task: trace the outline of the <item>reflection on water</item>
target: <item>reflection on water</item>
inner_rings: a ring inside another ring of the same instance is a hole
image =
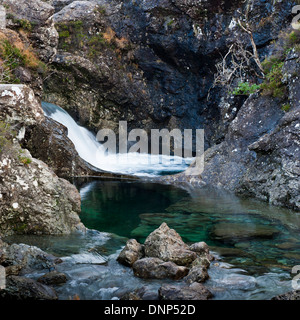
[[[37,246],[61,256],[75,255],[75,260],[65,258],[63,264],[59,266],[60,270],[67,273],[71,281],[58,289],[61,298],[67,298],[75,292],[83,299],[118,299],[124,292],[145,286],[149,290],[155,292],[162,283],[158,281],[144,281],[134,277],[131,270],[118,264],[115,259],[128,238],[135,238],[142,243],[147,235],[164,222],[179,233],[185,242],[205,241],[220,258],[209,270],[210,279],[206,284],[212,291],[217,299],[268,299],[275,295],[291,290],[291,267],[300,264],[300,214],[284,209],[271,206],[259,201],[238,198],[231,194],[215,190],[199,190],[192,193],[172,186],[153,183],[96,180],[80,185],[82,200],[82,210],[81,219],[88,228],[101,231],[90,231],[85,235],[74,235],[67,237],[34,237],[17,239]],[[90,263],[86,253],[101,255],[108,264],[104,266]],[[76,259],[82,262],[86,259],[86,265],[76,263]]]

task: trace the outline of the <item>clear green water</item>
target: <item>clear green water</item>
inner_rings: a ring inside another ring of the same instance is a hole
[[[300,264],[300,214],[295,212],[271,206],[259,201],[239,198],[227,193],[215,190],[203,190],[192,191],[180,189],[172,186],[148,182],[127,181],[91,180],[86,181],[80,179],[75,181],[82,197],[82,207],[81,220],[92,231],[64,236],[16,236],[6,240],[13,242],[19,242],[35,245],[48,252],[62,257],[63,263],[56,266],[57,270],[65,273],[69,279],[66,284],[56,287],[60,299],[69,299],[77,295],[82,299],[107,300],[120,298],[126,293],[144,287],[150,298],[157,297],[159,286],[172,280],[142,280],[133,275],[132,269],[119,264],[116,260],[118,255],[128,238],[135,238],[142,243],[147,235],[164,222],[179,233],[185,242],[206,241],[217,258],[209,268],[210,279],[204,284],[214,295],[214,299],[251,299],[265,300],[292,290],[291,281],[294,275],[290,274],[292,267]],[[33,270],[29,277],[38,278],[46,270]]]
[[[252,274],[262,274],[275,268],[289,270],[295,265],[300,264],[300,215],[288,210],[271,206],[263,202],[238,198],[231,194],[214,190],[201,190],[190,192],[168,185],[144,182],[94,181],[81,187],[82,203],[81,219],[88,228],[111,233],[143,242],[149,233],[159,226],[162,222],[166,222],[170,227],[175,229],[182,237],[184,241],[189,243],[201,241],[207,242],[213,250],[224,256],[224,260],[236,266],[242,267]]]

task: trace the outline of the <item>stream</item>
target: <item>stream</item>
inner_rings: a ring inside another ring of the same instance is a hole
[[[175,282],[170,280],[145,280],[135,277],[131,269],[120,264],[115,260],[129,238],[133,238],[142,243],[149,234],[164,222],[177,231],[186,243],[206,241],[215,257],[209,270],[210,279],[204,284],[214,295],[214,299],[246,300],[251,299],[265,300],[292,290],[292,267],[300,264],[300,214],[286,209],[272,206],[257,200],[242,198],[221,190],[209,189],[187,190],[170,185],[161,184],[145,179],[134,181],[107,179],[77,178],[74,182],[81,194],[82,204],[81,220],[88,229],[87,233],[77,233],[66,236],[11,236],[8,241],[38,246],[43,250],[61,257],[63,262],[57,265],[56,270],[66,273],[69,279],[66,284],[55,287],[60,299],[72,299],[77,296],[81,299],[114,300],[120,299],[127,293],[137,289],[144,290],[146,299],[156,299],[159,287],[164,283]],[[92,162],[93,148],[100,148],[93,135],[84,128],[78,129],[74,120],[64,111],[57,106],[43,103],[45,114],[67,126],[69,130],[69,137],[73,141],[78,152],[87,161],[99,167],[99,162]],[[153,166],[140,165],[134,161],[129,168],[124,162],[112,163],[109,158],[100,163],[107,163],[106,169],[115,165],[114,171],[149,177],[170,173],[183,171],[192,159],[176,167],[157,164]],[[45,272],[39,271],[26,276],[36,279]],[[136,158],[131,154],[131,160]]]

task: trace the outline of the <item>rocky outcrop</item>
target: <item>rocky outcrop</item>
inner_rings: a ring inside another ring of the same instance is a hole
[[[56,53],[56,49],[58,44],[58,33],[54,26],[53,20],[51,18],[54,13],[54,7],[41,0],[33,0],[29,1],[25,0],[3,0],[2,3],[7,7],[8,21],[7,26],[18,30],[25,27],[29,32],[28,38],[38,53],[42,61],[49,62]]]
[[[116,175],[112,173],[104,171],[94,167],[82,159],[78,154],[72,141],[68,137],[68,131],[66,127],[52,119],[45,116],[45,120],[41,123],[27,128],[25,137],[22,141],[22,145],[36,158],[44,162],[60,177],[72,177],[93,176],[120,177],[120,175]]]
[[[212,147],[205,152],[205,160],[204,171],[197,176],[188,176],[183,173],[173,177],[163,178],[162,180],[190,183],[196,186],[202,186],[206,185],[224,188],[240,194],[258,198],[275,205],[284,206],[297,211],[300,207],[299,188],[300,175],[299,170],[300,162],[299,146],[300,142],[299,138],[300,128],[298,124],[300,107],[295,88],[299,88],[299,77],[295,75],[299,69],[299,55],[292,50],[285,60],[283,69],[290,98],[290,110],[285,113],[281,107],[282,100],[257,94],[251,95],[244,103],[233,120],[228,127],[228,131],[223,142]]]
[[[280,295],[277,296],[272,298],[271,300],[300,300],[300,292],[299,290],[296,290]]]
[[[211,262],[214,258],[210,253],[209,248],[205,242],[201,242],[195,243],[190,246],[186,245],[178,233],[174,230],[169,228],[165,222],[159,228],[155,230],[147,237],[143,246],[133,239],[129,240],[117,259],[121,263],[127,266],[131,266],[135,276],[145,279],[162,279],[183,280],[183,284],[176,286],[167,285],[162,287],[159,292],[160,298],[166,300],[174,298],[175,300],[188,299],[197,299],[206,300],[213,295],[204,287],[200,283],[204,282],[209,278],[208,271]],[[144,299],[140,296],[145,296],[145,292],[142,293],[134,292],[123,297],[123,299]]]
[[[28,87],[20,85],[1,85],[0,90],[0,122],[6,124],[2,126],[1,135],[1,151],[0,170],[1,174],[0,189],[0,199],[1,203],[0,214],[0,234],[5,235],[15,233],[56,234],[69,233],[79,228],[83,228],[78,215],[80,211],[80,196],[76,188],[66,180],[58,178],[50,168],[40,160],[34,159],[28,151],[20,147],[18,140],[24,137],[26,125],[39,124],[44,118],[42,108],[36,100],[33,93]]]

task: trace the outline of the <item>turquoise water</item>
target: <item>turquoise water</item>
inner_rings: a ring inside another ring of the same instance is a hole
[[[128,238],[134,238],[141,242],[145,241],[145,237],[163,222],[176,230],[182,237],[184,241],[189,243],[201,241],[205,241],[217,252],[223,256],[225,261],[243,268],[253,275],[262,274],[274,269],[289,270],[295,265],[300,264],[300,215],[288,210],[271,206],[263,202],[238,198],[231,194],[214,190],[201,190],[190,192],[168,185],[140,182],[94,181],[81,187],[82,205],[81,220],[89,228],[116,234]]]
[[[131,268],[121,265],[115,260],[128,238],[134,238],[143,243],[148,234],[164,222],[177,231],[187,243],[202,241],[207,242],[216,258],[209,270],[210,279],[204,284],[214,295],[214,299],[258,299],[263,300],[292,290],[291,281],[294,275],[290,274],[292,267],[300,264],[300,214],[284,209],[271,206],[263,202],[240,198],[228,193],[215,190],[186,190],[167,185],[143,181],[91,180],[84,181],[80,179],[75,182],[82,196],[82,208],[81,219],[89,230],[85,233],[79,233],[66,236],[20,236],[7,239],[12,242],[21,242],[37,246],[46,251],[61,257],[63,262],[55,268],[67,275],[69,280],[65,285],[55,287],[60,299],[69,299],[77,295],[82,299],[119,299],[126,293],[143,287],[151,298],[155,297],[160,286],[171,280],[143,280],[134,276]],[[46,271],[32,271],[27,277],[36,278]]]

